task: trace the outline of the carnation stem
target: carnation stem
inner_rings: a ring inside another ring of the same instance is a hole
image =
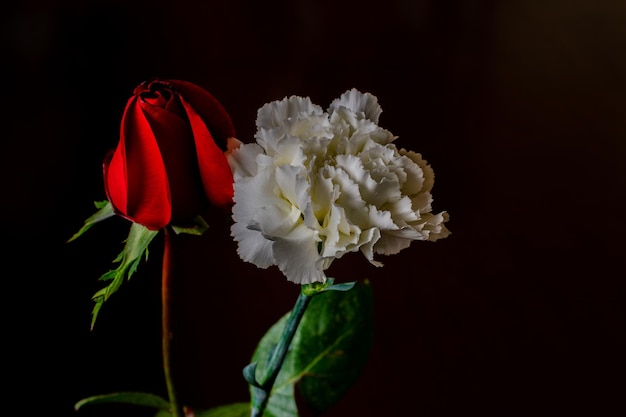
[[[171,230],[164,228],[165,236],[162,276],[162,350],[164,374],[166,383],[172,417],[184,417],[184,413],[178,402],[176,391],[174,385],[172,373],[172,329],[171,301],[172,283],[171,281],[173,257],[173,238]]]
[[[268,403],[271,391],[277,376],[281,368],[293,338],[300,322],[311,300],[313,294],[305,292],[305,287],[303,287],[288,318],[278,343],[269,356],[267,366],[258,386],[253,386],[254,394],[252,397],[251,412],[251,417],[261,417]]]

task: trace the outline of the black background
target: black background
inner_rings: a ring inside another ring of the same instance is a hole
[[[165,394],[160,355],[160,240],[155,243],[147,264],[106,303],[94,331],[90,332],[91,295],[102,286],[96,279],[109,268],[128,230],[128,223],[116,217],[72,243],[65,242],[94,211],[93,201],[104,199],[100,165],[105,152],[117,143],[121,112],[135,85],[153,76],[194,81],[213,93],[229,111],[241,141],[254,141],[256,110],[266,102],[294,94],[309,97],[323,107],[351,87],[376,94],[383,109],[380,124],[400,137],[396,144],[422,153],[435,169],[434,208],[450,212],[450,238],[434,243],[417,242],[376,269],[355,254],[336,262],[331,273],[344,280],[369,278],[374,288],[376,338],[370,361],[361,379],[327,416],[620,416],[625,414],[625,271],[626,7],[622,1],[465,1],[389,0],[378,2],[289,0],[276,2],[108,1],[64,1],[2,6],[3,90],[2,132],[3,328],[3,410],[30,416],[140,415],[134,410],[92,408],[74,412],[73,403],[86,396],[127,389]],[[247,387],[240,374],[262,333],[293,305],[297,289],[273,269],[262,271],[239,260],[226,226],[218,225],[189,245],[181,275],[186,277],[179,327],[184,400],[201,408],[247,400]]]

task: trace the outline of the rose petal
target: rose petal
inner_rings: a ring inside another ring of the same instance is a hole
[[[184,118],[184,111],[178,99],[174,99],[175,105],[170,105],[166,108],[151,105],[147,102],[139,100],[140,105],[156,139],[167,174],[167,179],[171,196],[172,210],[170,222],[182,224],[206,209],[207,203],[202,182],[195,167],[197,165],[196,148],[188,122]]]
[[[199,115],[212,135],[217,146],[223,151],[227,151],[227,142],[228,138],[236,137],[235,129],[230,116],[222,105],[214,96],[204,89],[197,85],[190,82],[178,80],[165,80],[170,83],[179,94],[184,98]]]
[[[150,126],[137,102],[138,98],[134,97],[129,100],[122,119],[120,140],[114,153],[105,164],[105,186],[108,197],[116,211],[121,215],[152,230],[158,230],[169,223],[171,216],[171,202],[166,172],[159,148]]]
[[[181,96],[180,99],[187,114],[193,133],[200,171],[206,195],[210,202],[217,207],[230,207],[233,202],[233,176],[224,152],[217,146],[211,133],[200,116],[186,99]]]

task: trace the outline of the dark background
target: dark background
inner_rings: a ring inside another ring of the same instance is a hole
[[[266,102],[294,94],[307,96],[323,107],[351,87],[376,94],[383,109],[380,124],[400,137],[396,144],[422,153],[435,169],[434,209],[449,211],[451,237],[435,243],[417,242],[376,269],[355,255],[336,262],[332,274],[343,279],[368,278],[374,287],[376,338],[370,361],[361,379],[327,416],[623,416],[626,412],[624,397],[626,362],[625,272],[626,6],[623,1],[469,1],[387,0],[379,2],[289,0],[276,2],[108,1],[65,1],[2,6],[3,89],[2,134],[3,304],[3,409],[24,415],[84,416],[123,415],[119,408],[73,410],[73,403],[86,396],[127,389],[165,394],[160,355],[160,240],[156,241],[147,264],[106,303],[94,331],[89,332],[92,294],[102,287],[97,278],[109,268],[127,233],[128,223],[116,217],[70,244],[64,243],[94,211],[93,201],[104,199],[101,159],[117,142],[121,112],[135,85],[152,76],[190,80],[212,92],[230,112],[241,141],[254,140],[256,110]],[[249,399],[241,373],[262,333],[293,305],[298,289],[273,269],[262,271],[239,260],[225,226],[216,225],[190,246],[187,261],[180,339],[185,382],[182,394],[187,402],[203,408]]]

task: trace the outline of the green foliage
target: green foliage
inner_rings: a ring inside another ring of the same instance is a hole
[[[121,253],[115,258],[114,263],[119,263],[118,267],[103,274],[99,279],[103,281],[110,281],[109,285],[98,291],[92,298],[95,302],[92,314],[91,328],[93,329],[99,312],[103,304],[111,295],[117,291],[125,279],[129,279],[137,269],[141,259],[148,259],[148,245],[154,238],[159,231],[150,230],[141,225],[136,223],[132,223],[128,237],[125,241],[125,246]]]
[[[73,235],[67,242],[71,242],[79,237],[92,227],[92,226],[101,221],[109,218],[115,216],[112,206],[109,201],[105,200],[105,201],[94,202],[94,204],[98,210],[98,211],[91,216],[86,220],[80,230]]]
[[[355,286],[356,282],[350,282],[335,284],[334,282],[334,278],[327,278],[326,282],[315,282],[310,284],[306,284],[302,285],[301,289],[302,293],[308,296],[312,296],[321,293],[325,291],[349,291]]]
[[[220,406],[209,410],[201,411],[195,410],[194,417],[250,417],[250,403],[244,402],[246,403],[235,403],[227,405]]]
[[[273,388],[264,416],[269,417],[298,417],[298,412],[295,397],[296,383],[304,401],[313,413],[317,415],[327,410],[339,401],[359,377],[367,361],[373,340],[373,300],[371,286],[367,283],[355,285],[350,291],[325,291],[313,297],[300,323]],[[262,338],[252,358],[252,363],[257,362],[260,370],[264,368],[272,350],[278,342],[288,317],[289,313],[279,320]],[[252,396],[256,387],[250,386]]]
[[[125,278],[129,279],[136,272],[138,265],[142,259],[148,259],[148,245],[159,231],[152,231],[137,223],[132,223],[128,238],[126,239],[124,248],[120,254],[114,259],[113,263],[119,263],[118,267],[103,274],[98,280],[105,281],[111,281],[108,285],[95,293],[92,297],[95,303],[92,313],[91,330],[95,325],[96,319],[105,301],[119,289]],[[93,203],[99,210],[86,220],[80,230],[73,235],[67,242],[72,242],[82,235],[94,225],[115,215],[114,211],[110,202],[106,200]],[[203,218],[199,216],[195,220],[195,224],[189,227],[170,226],[177,235],[183,233],[195,235],[202,235],[209,227]]]
[[[87,405],[103,404],[110,403],[122,403],[140,406],[153,408],[161,410],[169,410],[169,402],[166,400],[154,394],[138,392],[119,392],[117,393],[113,393],[88,397],[77,402],[74,407],[76,411]]]
[[[187,234],[196,235],[202,235],[209,227],[208,223],[200,216],[197,216],[194,220],[194,225],[190,227],[184,227],[173,225],[170,226],[175,233],[179,234],[183,233]]]

